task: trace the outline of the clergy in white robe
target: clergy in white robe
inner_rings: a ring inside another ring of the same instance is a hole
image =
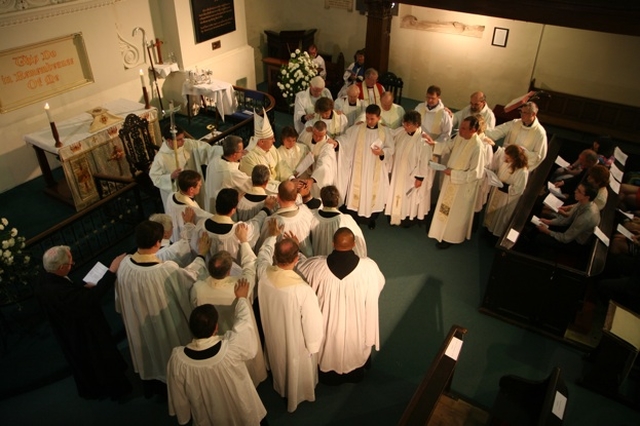
[[[381,123],[391,129],[394,130],[401,126],[405,112],[403,107],[394,103],[394,96],[392,92],[384,92],[381,97]]]
[[[269,223],[271,219],[275,219],[280,227],[282,226],[285,232],[291,233],[296,236],[299,242],[300,250],[305,256],[310,256],[313,254],[310,236],[310,230],[312,214],[308,207],[304,204],[298,205],[297,202],[298,198],[297,181],[285,181],[280,184],[277,198],[277,202],[280,207],[263,223],[260,237],[256,246],[257,251],[269,236]]]
[[[208,304],[213,304],[218,312],[218,335],[223,335],[234,327],[234,289],[237,283],[244,278],[249,284],[248,300],[252,303],[255,297],[256,269],[256,257],[247,240],[248,234],[248,227],[243,224],[239,224],[235,232],[240,242],[240,260],[243,273],[239,276],[231,276],[233,260],[229,252],[223,250],[214,254],[208,264],[209,276],[204,280],[197,281],[191,289],[191,299],[192,307]],[[246,361],[247,368],[255,387],[267,378],[267,372],[262,348],[255,318],[252,310],[250,319],[254,324],[254,337],[258,347],[256,355]]]
[[[481,129],[478,133],[479,138],[483,141],[482,151],[483,163],[487,167],[492,164],[494,154],[493,150],[495,143],[490,138],[486,137],[482,128],[483,118],[479,115],[475,115],[481,123]],[[481,181],[479,187],[474,210],[476,213],[480,212],[486,203],[491,189],[487,176],[485,175]]]
[[[323,319],[316,295],[309,285],[293,270],[298,260],[298,247],[295,241],[285,238],[276,244],[276,237],[279,232],[277,222],[269,220],[270,232],[259,253],[257,262],[258,294],[268,362],[272,373],[275,391],[281,396],[287,398],[287,410],[292,413],[302,401],[315,401],[315,388],[318,378],[317,354],[323,341]]]
[[[247,298],[248,285],[242,284],[236,290],[234,327],[222,336],[216,334],[216,309],[208,304],[195,308],[189,321],[194,338],[188,345],[174,348],[167,366],[169,415],[176,416],[179,424],[187,424],[192,416],[194,425],[232,425],[239,426],[252,425],[257,426],[266,415],[266,411],[243,363],[256,354],[255,325],[251,318],[251,308]]]
[[[359,96],[363,101],[365,107],[374,104],[380,106],[381,104],[381,99],[382,95],[385,91],[384,87],[378,82],[378,72],[372,68],[368,68],[365,72],[364,81],[355,83],[361,91]]]
[[[280,158],[286,165],[287,168],[293,171],[296,177],[307,177],[304,173],[296,170],[297,167],[302,160],[306,157],[309,152],[309,148],[302,143],[298,143],[298,133],[293,126],[285,126],[281,132],[282,145],[277,148],[279,152]]]
[[[330,138],[334,138],[344,133],[348,127],[348,118],[343,114],[337,113],[334,109],[334,102],[328,98],[320,98],[315,105],[315,115],[310,119],[309,119],[305,125],[305,129],[307,133],[314,123],[321,120],[326,124],[327,134]]]
[[[170,215],[163,213],[157,213],[150,216],[148,220],[159,223],[163,226],[164,232],[163,238],[161,246],[156,255],[161,261],[166,261],[170,260],[175,262],[182,268],[187,266],[194,260],[195,256],[191,249],[190,243],[190,239],[196,226],[192,223],[195,215],[193,209],[187,208],[183,214],[183,219],[187,225],[180,236],[181,239],[172,244],[171,240],[173,233],[173,222]]]
[[[416,111],[409,111],[404,115],[403,124],[403,129],[399,129],[394,135],[395,145],[394,166],[391,178],[389,195],[384,213],[390,217],[390,225],[400,225],[403,220],[423,220],[430,210],[431,206],[431,190],[434,174],[434,170],[429,167],[429,162],[432,158],[432,146],[422,138],[421,117]]]
[[[367,251],[366,242],[362,230],[353,218],[349,215],[341,213],[338,209],[341,203],[341,197],[337,188],[333,185],[322,187],[320,194],[323,207],[315,211],[314,210],[310,230],[312,245],[314,255],[327,255],[333,251],[333,238],[336,231],[340,228],[348,228],[354,233],[356,244],[354,250],[359,257],[367,257]]]
[[[224,188],[234,188],[241,192],[247,192],[251,186],[250,174],[248,175],[239,170],[240,161],[244,153],[244,148],[242,138],[234,135],[230,135],[225,138],[222,144],[223,152],[221,156],[213,158],[209,163],[207,167],[206,178],[206,193],[209,201],[205,207],[209,212],[215,212],[215,199],[219,191]]]
[[[316,68],[318,75],[324,79],[326,79],[327,74],[326,70],[326,66],[324,58],[318,54],[318,50],[316,44],[309,45],[308,52],[312,63]]]
[[[174,243],[180,240],[185,232],[190,235],[193,233],[184,229],[191,226],[189,222],[185,223],[184,214],[186,209],[190,208],[193,213],[192,224],[212,216],[208,211],[201,209],[195,198],[199,193],[203,183],[201,175],[198,172],[190,170],[182,170],[178,176],[178,183],[179,191],[170,195],[166,201],[165,206],[166,213],[171,217],[173,224],[173,230],[171,239]]]
[[[134,370],[144,380],[159,380],[166,383],[166,375],[167,363],[174,347],[187,344],[191,339],[188,323],[191,307],[189,296],[189,290],[199,275],[207,272],[203,256],[209,249],[210,241],[206,235],[199,239],[198,256],[187,268],[181,268],[173,261],[162,262],[155,256],[160,247],[163,233],[162,225],[149,221],[143,221],[136,227],[136,240],[138,249],[135,254],[125,257],[118,269],[118,277],[115,292],[115,310],[121,314],[125,327]]]
[[[528,165],[529,171],[533,171],[542,162],[546,156],[548,147],[546,131],[537,119],[538,106],[532,102],[526,102],[520,109],[521,119],[516,119],[500,125],[484,133],[494,141],[504,138],[503,147],[510,145],[517,145],[525,149],[528,159]]]
[[[500,148],[496,153],[491,164],[490,168],[497,176],[499,180],[503,183],[503,187],[499,188],[495,186],[492,187],[485,212],[484,220],[484,224],[491,233],[496,236],[501,237],[504,233],[510,221],[516,206],[526,186],[528,178],[527,158],[524,152],[515,145],[511,145],[505,149]]]
[[[235,221],[239,222],[242,221],[246,222],[256,216],[264,207],[265,201],[269,196],[266,191],[270,176],[268,168],[262,165],[257,165],[252,172],[252,188],[240,198],[234,217]]]
[[[306,132],[301,135],[300,141],[308,147],[314,161],[303,176],[307,175],[311,178],[309,182],[311,185],[311,196],[318,198],[320,195],[320,191],[323,187],[336,184],[337,182],[338,167],[336,151],[337,142],[328,136],[326,123],[323,121],[316,121],[311,129],[311,132]]]
[[[469,116],[480,114],[483,118],[487,129],[492,129],[496,126],[496,121],[494,113],[488,106],[486,102],[486,95],[482,92],[478,91],[473,93],[470,97],[470,104],[453,114],[453,128],[457,130],[463,119]]]
[[[317,100],[323,97],[333,99],[330,91],[325,88],[325,82],[323,78],[319,76],[316,76],[311,79],[309,88],[306,89],[297,93],[295,97],[293,118],[295,130],[300,134],[304,129],[306,122],[312,118],[315,113],[315,104]]]
[[[422,131],[426,133],[432,140],[436,142],[435,154],[440,156],[440,151],[438,144],[446,142],[450,138],[452,127],[452,119],[449,113],[445,108],[441,100],[441,89],[437,86],[431,85],[427,90],[425,102],[417,105],[415,109],[422,116]]]
[[[177,150],[173,149],[174,144],[173,135],[170,130],[170,126],[168,124],[163,130],[162,134],[165,140],[156,154],[149,171],[149,176],[154,184],[160,191],[163,204],[166,209],[166,201],[170,194],[178,190],[177,185],[177,178],[181,170],[185,169],[199,171],[200,170],[200,164],[207,164],[209,158],[215,156],[219,151],[219,147],[213,147],[207,143],[191,139],[185,139],[185,134],[184,130],[178,127],[175,139]],[[201,191],[198,197],[198,201],[202,206],[206,197],[205,191]]]
[[[445,175],[443,185],[437,202],[428,236],[437,240],[437,248],[446,248],[453,244],[461,243],[466,239],[470,239],[476,198],[479,185],[484,173],[484,168],[482,152],[483,143],[477,135],[479,127],[478,120],[474,117],[468,117],[463,120],[458,134],[455,139],[445,144],[452,149],[446,170],[439,172]]]
[[[217,251],[224,250],[230,252],[235,262],[239,263],[239,242],[235,234],[236,228],[239,224],[232,219],[238,204],[238,199],[239,195],[236,189],[228,188],[224,188],[218,194],[216,201],[216,211],[218,212],[209,219],[203,220],[197,223],[195,231],[191,241],[193,249],[197,243],[197,239],[204,231],[208,234],[211,240],[211,248],[206,258],[207,262]],[[271,200],[267,199],[261,211],[252,218],[244,223],[247,225],[249,234],[248,240],[251,247],[255,247],[257,241],[260,235],[260,230],[265,219],[271,212],[275,205],[275,200]]]
[[[339,98],[335,101],[334,109],[347,117],[347,128],[352,127],[360,116],[364,117],[364,112],[366,107],[363,100],[359,98],[360,92],[360,88],[355,84],[348,87],[346,95]]]
[[[353,233],[348,228],[339,228],[334,237],[334,251],[327,256],[315,256],[299,263],[298,270],[317,294],[324,321],[324,331],[325,339],[319,354],[319,367],[322,372],[344,375],[355,372],[361,377],[364,373],[363,369],[369,358],[372,347],[380,348],[378,308],[378,299],[386,281],[373,259],[359,257],[354,253],[355,239]],[[352,381],[359,380],[353,376]]]
[[[345,194],[345,204],[348,209],[356,212],[359,216],[368,218],[376,213],[383,212],[388,195],[389,185],[388,173],[393,160],[394,144],[392,136],[388,128],[378,125],[380,118],[380,107],[376,105],[369,105],[366,110],[366,123],[359,124],[349,128],[345,135],[338,138],[339,145],[338,166],[338,188],[341,194]]]

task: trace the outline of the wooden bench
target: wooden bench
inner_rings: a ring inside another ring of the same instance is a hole
[[[522,248],[521,235],[516,245],[506,237],[511,229],[521,234],[529,225],[533,210],[540,204],[539,194],[546,184],[550,172],[556,158],[563,148],[575,149],[575,142],[553,136],[546,159],[530,176],[528,184],[517,206],[505,233],[498,241],[489,279],[482,303],[480,311],[557,339],[563,339],[568,326],[572,323],[582,304],[588,284],[603,271],[606,261],[608,247],[594,236],[586,257],[577,261],[573,253],[561,253],[554,261],[527,254]],[[606,206],[601,212],[600,228],[606,236],[611,236],[614,230],[615,208],[618,198],[610,188]],[[589,348],[570,341],[583,349]]]

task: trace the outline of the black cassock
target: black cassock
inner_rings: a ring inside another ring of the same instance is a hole
[[[82,284],[72,283],[69,279],[44,271],[36,291],[36,295],[51,324],[52,329],[71,368],[79,395],[84,398],[119,397],[131,391],[131,385],[124,373],[127,365],[117,348],[107,321],[102,310],[100,300],[108,291],[112,291],[116,277],[114,273],[108,271],[94,288],[85,288]]]

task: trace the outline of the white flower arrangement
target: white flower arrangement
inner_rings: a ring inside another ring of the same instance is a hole
[[[317,71],[316,66],[307,52],[301,52],[300,49],[296,49],[295,52],[291,53],[291,57],[287,65],[283,65],[280,70],[279,81],[277,85],[281,91],[284,98],[288,104],[293,104],[297,93],[308,88],[310,80],[317,75]]]
[[[34,269],[30,264],[30,257],[25,250],[25,238],[18,235],[18,229],[8,227],[9,221],[5,218],[1,218],[0,224],[0,303],[10,303],[19,301],[19,295],[28,293],[28,286],[32,277],[34,276]]]

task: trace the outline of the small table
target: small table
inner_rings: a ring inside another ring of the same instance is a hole
[[[225,114],[229,114],[237,110],[237,101],[235,96],[235,92],[231,84],[223,81],[211,79],[210,82],[197,84],[193,84],[188,78],[183,84],[182,91],[182,95],[186,97],[189,120],[191,119],[192,114],[189,95],[211,100],[212,104],[217,110],[223,122]]]
[[[92,115],[84,112],[73,118],[55,123],[63,146],[59,148],[55,147],[55,141],[48,126],[23,137],[26,143],[33,146],[46,184],[45,192],[50,195],[72,205],[79,211],[98,201],[99,195],[91,173],[98,173],[126,177],[131,176],[118,133],[127,115],[134,113],[149,120],[151,137],[159,136],[157,112],[155,108],[145,109],[143,104],[123,99],[106,102],[102,107],[112,114],[123,119],[110,126],[92,133],[89,129],[93,121]],[[46,154],[47,152],[56,155],[62,164],[66,180],[58,182],[54,179]],[[119,152],[123,155],[113,155]]]

